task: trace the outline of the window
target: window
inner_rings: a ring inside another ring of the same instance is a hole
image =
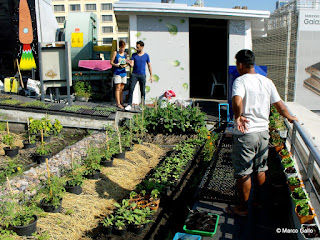
[[[86,4],[85,7],[86,7],[86,11],[96,11],[96,4]]]
[[[56,17],[57,22],[60,23],[64,23],[65,19],[65,17],[63,16],[59,16],[61,17]]]
[[[65,10],[65,6],[63,5],[54,5],[54,12],[64,12]]]
[[[80,9],[80,4],[70,4],[70,11],[80,11],[81,7]]]
[[[102,3],[101,6],[101,10],[112,10],[112,4],[110,3]]]
[[[113,27],[111,26],[103,26],[102,28],[102,32],[105,33],[113,33]]]
[[[128,32],[128,27],[118,27],[118,32]]]
[[[128,38],[126,37],[122,37],[124,38],[119,38],[119,42],[121,40],[125,42],[127,45],[128,41]]]
[[[113,38],[103,38],[103,44],[112,44]]]
[[[112,22],[113,20],[112,15],[102,15],[102,22]]]

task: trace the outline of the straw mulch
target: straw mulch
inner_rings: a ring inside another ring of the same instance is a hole
[[[62,204],[63,209],[62,213],[50,213],[45,217],[39,219],[37,224],[39,233],[46,231],[50,235],[50,239],[68,240],[83,239],[91,239],[86,234],[98,226],[100,221],[107,215],[112,212],[114,202],[128,197],[130,191],[139,183],[143,180],[145,176],[152,168],[156,166],[159,161],[166,151],[152,144],[135,145],[134,150],[130,152],[126,152],[126,160],[114,159],[114,166],[110,168],[102,168],[101,173],[101,179],[97,180],[86,180],[83,187],[83,192],[80,196],[68,193],[64,196]]]

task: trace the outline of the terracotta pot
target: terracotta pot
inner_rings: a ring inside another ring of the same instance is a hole
[[[275,150],[278,152],[279,152],[284,148],[284,144],[283,143],[279,146],[275,146]]]
[[[157,199],[150,198],[150,202],[153,203],[158,204],[159,206],[160,202],[160,198],[155,198]]]
[[[149,207],[151,210],[156,211],[158,210],[159,206],[160,205],[154,202],[150,202],[152,203],[149,203],[147,207]]]
[[[293,192],[296,188],[304,186],[304,184],[300,182],[300,184],[292,186],[293,185],[289,185],[288,181],[287,183],[291,192]]]
[[[300,207],[300,205],[297,205],[295,209],[295,211],[301,224],[308,223],[313,223],[313,220],[316,215],[314,212],[314,209],[310,207],[310,206],[309,204],[310,210],[310,212],[308,216],[303,216],[299,214],[297,209],[301,208]]]
[[[149,204],[147,200],[142,200],[138,202],[137,203],[137,207],[144,208],[146,208],[148,205]]]
[[[292,155],[290,151],[288,155],[284,155],[280,153],[282,152],[279,152],[279,154],[282,160],[283,159],[289,157],[293,156]]]

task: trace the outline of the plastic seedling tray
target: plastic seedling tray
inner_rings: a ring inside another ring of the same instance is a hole
[[[216,222],[214,227],[214,231],[212,232],[203,231],[199,230],[195,230],[187,229],[186,225],[183,226],[183,230],[187,233],[190,234],[194,234],[202,236],[207,236],[212,237],[216,232],[218,224],[219,219],[219,215],[217,214],[212,213],[208,213],[208,215],[216,215],[217,219],[216,217]],[[190,214],[189,215],[186,221],[187,222],[189,218]]]
[[[201,240],[201,236],[197,235],[192,235],[184,233],[177,232],[174,237],[173,240],[177,240],[181,239],[188,240]]]

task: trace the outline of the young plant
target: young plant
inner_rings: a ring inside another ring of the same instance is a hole
[[[282,149],[281,152],[282,155],[285,156],[289,155],[291,153],[286,149]]]
[[[108,227],[113,225],[115,220],[115,217],[111,214],[109,215],[104,219],[102,223],[104,225],[102,226]]]
[[[50,146],[44,142],[42,142],[36,149],[36,154],[40,156],[49,155],[51,152]]]
[[[115,225],[117,229],[122,230],[126,228],[126,225],[124,220],[119,220],[119,219],[115,222],[114,226]]]
[[[101,159],[101,156],[99,152],[99,149],[94,147],[92,147],[88,149],[87,156],[84,158],[83,163],[85,169],[84,173],[88,175],[89,174],[94,174],[96,171],[101,169],[100,163]]]
[[[40,194],[41,192],[45,196],[43,200],[44,203],[51,204],[55,207],[57,208],[60,204],[60,202],[65,192],[64,183],[65,185],[65,178],[63,177],[59,177],[55,175],[52,175],[49,177],[44,181],[42,181],[42,186],[44,187],[40,189]]]
[[[293,161],[291,157],[289,157],[282,159],[282,161],[281,162],[285,165],[292,163]]]
[[[155,200],[158,199],[158,196],[160,193],[158,189],[153,189],[151,192],[151,198]]]
[[[71,186],[82,186],[84,181],[83,172],[83,170],[80,165],[76,164],[73,164],[71,171],[68,171],[68,175],[67,173],[66,177],[68,181],[68,185]]]
[[[292,186],[297,186],[301,183],[300,182],[299,178],[295,177],[290,177],[288,180],[288,184]]]
[[[47,136],[45,137],[49,136],[49,134],[53,131],[53,127],[50,121],[50,119],[48,119],[47,114],[45,117],[41,119],[41,126],[42,124],[40,131],[42,128],[44,136]]]
[[[293,193],[297,194],[299,200],[300,199],[307,199],[307,197],[305,192],[302,188],[298,187],[300,188],[296,188],[293,192]]]
[[[76,80],[74,85],[73,86],[75,93],[76,96],[80,97],[84,97],[89,98],[92,94],[92,90],[90,85],[88,81],[85,81],[84,79],[82,80]],[[79,74],[82,75],[82,73]]]
[[[298,214],[302,216],[308,216],[310,212],[310,208],[308,204],[302,204],[297,206],[300,206],[300,210],[299,208]]]
[[[55,122],[53,126],[53,132],[55,136],[59,135],[63,127],[58,119],[55,119]]]
[[[9,134],[4,135],[3,138],[3,142],[4,144],[9,146],[10,149],[14,147],[14,143],[15,139],[14,135],[7,133]]]

